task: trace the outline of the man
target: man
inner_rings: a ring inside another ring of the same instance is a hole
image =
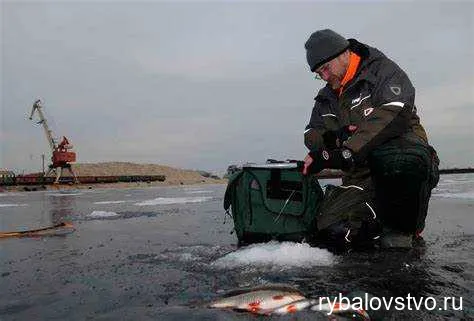
[[[305,43],[307,61],[312,72],[316,73],[316,77],[327,83],[317,94],[309,123],[306,127],[304,135],[305,146],[311,151],[305,159],[304,174],[316,173],[325,168],[335,168],[344,170],[343,186],[351,186],[366,191],[364,202],[367,206],[368,215],[372,215],[382,227],[381,236],[381,245],[388,247],[411,247],[412,239],[420,234],[423,229],[432,188],[436,186],[438,179],[437,168],[439,161],[433,148],[429,146],[427,136],[416,113],[415,100],[415,90],[406,73],[396,64],[377,49],[361,43],[354,39],[346,39],[332,30],[327,29],[314,32]],[[348,229],[344,240],[351,242]],[[378,239],[378,235],[365,236]],[[340,197],[344,197],[345,193],[340,193]]]

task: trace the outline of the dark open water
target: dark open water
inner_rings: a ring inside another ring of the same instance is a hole
[[[250,314],[206,309],[205,304],[232,288],[270,283],[284,283],[298,287],[309,297],[369,294],[376,297],[406,297],[408,293],[416,298],[431,296],[440,302],[447,296],[456,297],[456,309],[462,296],[462,310],[414,310],[370,311],[373,320],[473,320],[474,268],[474,175],[444,175],[431,201],[425,236],[426,245],[407,252],[393,252],[352,253],[342,256],[336,256],[324,250],[310,248],[303,244],[285,243],[263,244],[237,250],[235,236],[231,234],[232,223],[228,218],[225,224],[222,204],[225,185],[114,190],[82,190],[63,192],[0,193],[0,231],[7,231],[41,227],[72,219],[77,229],[75,233],[64,236],[15,239],[0,239],[0,320],[289,320],[328,320],[327,316],[318,312],[305,311],[289,316],[256,317]]]

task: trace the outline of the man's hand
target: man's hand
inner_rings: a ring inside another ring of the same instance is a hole
[[[313,157],[310,152],[304,159],[303,172],[302,170],[303,175],[306,175],[319,172],[318,171],[318,170],[315,166]]]
[[[341,149],[337,149],[330,151],[323,149],[316,151],[311,152],[305,157],[304,162],[303,171],[303,175],[313,174],[318,173],[324,169],[330,168],[331,169],[337,169],[348,170],[353,167],[354,163],[352,152],[346,148]]]
[[[329,153],[328,151],[324,149],[319,149],[321,150],[311,152],[306,156],[304,160],[303,175],[313,174],[318,173],[324,169],[328,165],[324,162],[329,159]]]

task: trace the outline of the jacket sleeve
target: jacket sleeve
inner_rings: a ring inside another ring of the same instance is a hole
[[[326,131],[323,119],[321,114],[318,100],[316,98],[309,123],[305,128],[304,135],[304,143],[308,150],[313,151],[319,149],[324,146],[323,134]]]
[[[345,146],[353,151],[356,160],[364,162],[371,150],[390,139],[401,136],[408,131],[414,109],[415,90],[407,75],[391,60],[383,61],[376,72],[376,81],[372,93],[371,107],[364,109],[365,122],[364,120],[357,130],[344,144]]]

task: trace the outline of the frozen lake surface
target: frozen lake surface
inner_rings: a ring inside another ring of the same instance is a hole
[[[12,193],[0,193],[0,231],[34,229],[65,221],[72,221],[77,229],[74,233],[59,237],[0,239],[0,320],[256,320],[254,316],[244,313],[207,309],[206,304],[230,289],[272,283],[282,283],[298,287],[307,297],[336,296],[340,294],[367,294],[377,297],[432,297],[441,303],[444,297],[455,297],[457,308],[462,297],[462,310],[426,309],[382,310],[369,312],[373,320],[471,320],[474,316],[474,174],[443,175],[432,197],[424,237],[426,245],[407,252],[381,251],[335,255],[325,250],[298,243],[269,243],[237,248],[235,235],[231,234],[233,225],[229,218],[225,219],[222,205],[225,185],[158,187],[143,189],[109,189]],[[264,317],[269,320],[328,320],[327,316],[320,312],[304,311],[294,315]]]

